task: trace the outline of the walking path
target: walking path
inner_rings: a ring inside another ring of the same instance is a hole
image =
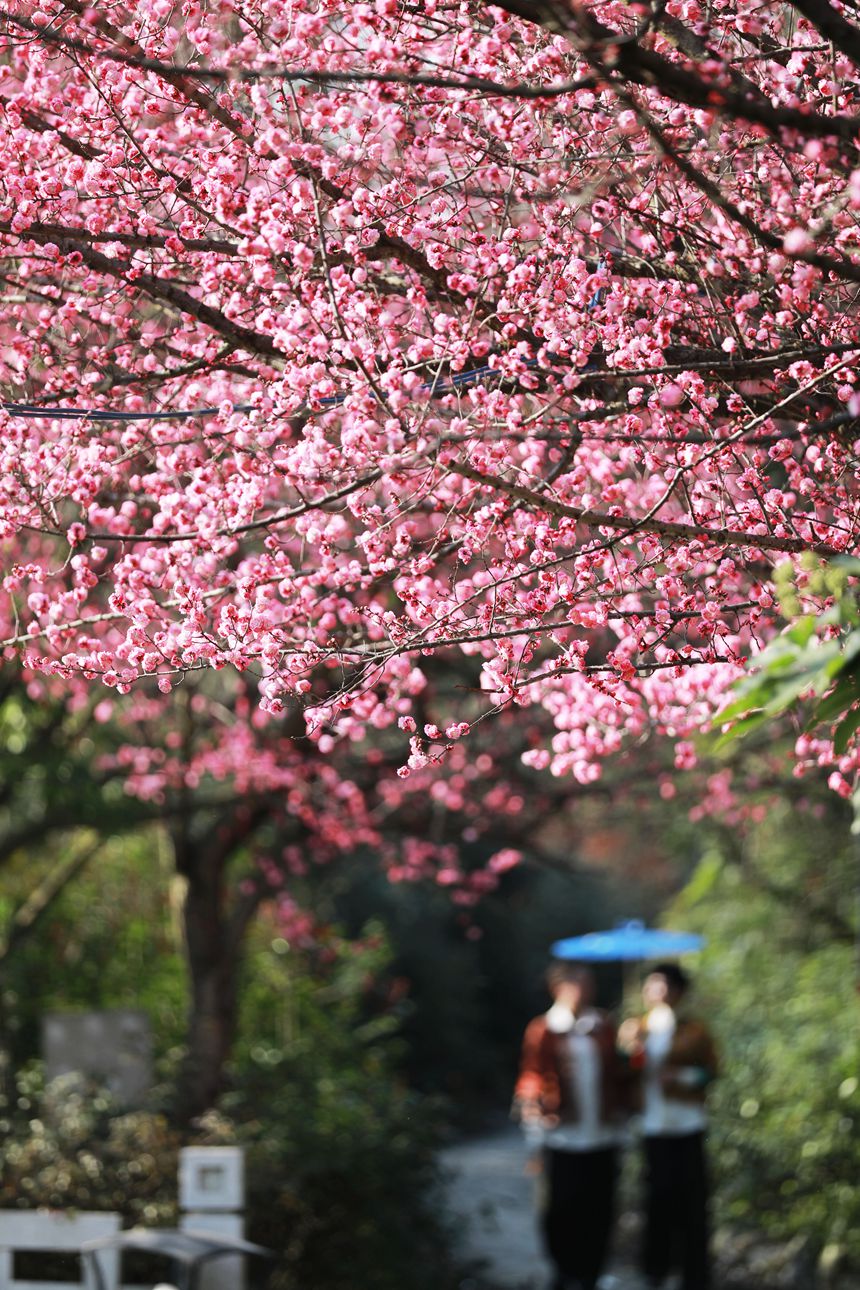
[[[480,1285],[488,1290],[544,1290],[550,1282],[550,1270],[540,1250],[535,1218],[536,1180],[525,1173],[528,1156],[522,1135],[512,1127],[458,1144],[444,1151],[442,1161],[448,1175],[445,1200],[452,1215],[463,1220],[461,1247],[464,1257],[482,1264]],[[629,1269],[614,1266],[601,1284],[601,1290],[639,1290],[640,1282]]]

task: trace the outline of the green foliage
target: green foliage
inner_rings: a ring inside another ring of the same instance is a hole
[[[100,757],[114,750],[121,737],[105,712],[96,710],[110,705],[102,696],[94,695],[85,705],[71,703],[59,696],[50,696],[40,681],[25,685],[13,669],[0,670],[0,859],[5,860],[18,846],[37,850],[54,829],[94,827],[104,835],[114,830],[125,833],[138,820],[152,819],[152,808],[127,796],[120,774],[99,768]]]
[[[806,575],[804,593],[822,596],[832,606],[820,615],[801,614],[796,589],[783,570],[781,578],[783,612],[793,620],[791,627],[756,656],[751,674],[735,685],[737,697],[716,716],[715,724],[734,723],[716,742],[717,750],[804,703],[809,730],[826,723],[835,726],[833,737],[836,755],[844,753],[860,727],[860,676],[860,612],[854,580],[860,573],[860,560],[845,557]]]
[[[173,900],[166,849],[158,831],[150,826],[121,837],[108,838],[93,862],[64,889],[32,935],[19,944],[3,967],[3,994],[12,1034],[11,1045],[15,1064],[19,1066],[40,1055],[40,1020],[47,1011],[139,1007],[151,1017],[158,1058],[164,1059],[182,1042],[187,995],[178,912]],[[3,894],[13,907],[26,895],[33,882],[34,861],[22,855],[3,869]],[[78,845],[74,835],[62,835],[51,850],[50,863],[61,862],[67,850]]]
[[[272,1287],[313,1286],[315,1290],[401,1290],[439,1290],[457,1284],[454,1269],[446,1264],[447,1235],[433,1198],[440,1181],[434,1159],[441,1119],[439,1105],[408,1090],[398,1075],[398,1012],[390,1010],[381,984],[392,955],[378,927],[370,926],[359,941],[347,942],[332,934],[312,952],[314,971],[308,971],[307,958],[276,935],[268,946],[258,943],[251,964],[251,983],[246,990],[242,1042],[237,1053],[236,1091],[224,1104],[249,1150],[251,1237],[283,1254]]]
[[[716,1139],[726,1217],[759,1223],[780,1235],[803,1234],[823,1248],[844,1249],[860,1265],[860,1083],[858,1071],[856,952],[860,934],[847,911],[856,910],[856,850],[847,829],[799,828],[800,821],[783,810],[781,820],[771,815],[764,844],[760,834],[752,866],[725,868],[713,856],[678,904],[687,919],[710,936],[702,974],[723,1023],[728,1073],[716,1098]],[[789,565],[778,571],[781,608],[793,625],[756,657],[754,671],[735,686],[737,698],[716,717],[716,723],[735,723],[717,742],[717,749],[787,713],[803,717],[807,730],[830,726],[836,755],[843,755],[860,731],[860,609],[857,592],[860,560],[844,557],[824,566],[810,560],[797,575]],[[801,614],[800,588],[805,596],[819,597],[827,607],[820,615]],[[860,783],[854,783],[852,833],[860,835]]]
[[[272,928],[255,934],[245,985],[242,1030],[232,1074],[236,1091],[195,1128],[193,1140],[205,1144],[234,1142],[247,1147],[249,1236],[278,1253],[271,1289],[312,1286],[316,1290],[445,1290],[460,1281],[446,1257],[448,1234],[433,1202],[440,1182],[434,1158],[441,1125],[440,1104],[409,1091],[399,1075],[399,1016],[388,1004],[385,978],[392,956],[380,929],[370,926],[360,940],[349,942],[331,931],[311,950],[293,948]],[[148,1110],[122,1114],[104,1091],[62,1079],[45,1091],[35,1062],[20,1075],[15,1099],[0,1122],[0,1207],[114,1209],[131,1222],[168,1225],[175,1223],[178,1136],[163,1115]]]
[[[697,1004],[716,1022],[724,1059],[724,1075],[714,1088],[712,1144],[718,1180],[720,1218],[732,1224],[749,1225],[782,1238],[798,1233],[812,1238],[818,1247],[841,1245],[860,1263],[860,1094],[853,928],[842,921],[851,904],[853,861],[848,829],[835,830],[782,806],[751,836],[741,864],[728,864],[717,848],[707,856],[672,910],[672,919],[706,935],[707,943],[698,974]]]

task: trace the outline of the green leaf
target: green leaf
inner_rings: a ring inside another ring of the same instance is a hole
[[[860,696],[857,680],[854,676],[845,676],[840,679],[834,690],[817,704],[811,716],[807,729],[819,723],[835,720],[841,717]]]
[[[806,660],[779,678],[778,683],[773,686],[771,694],[765,705],[765,709],[774,716],[790,707],[806,690],[819,688],[823,694],[830,688],[832,681],[828,668],[837,656],[830,650],[825,656],[823,646],[821,650],[816,650],[814,659]]]
[[[771,714],[763,710],[758,710],[734,724],[731,729],[721,734],[714,743],[714,751],[720,751],[734,741],[744,737],[751,732],[771,720]]]
[[[815,630],[817,619],[812,615],[807,615],[797,621],[785,635],[789,639],[802,647],[808,643]]]
[[[834,737],[834,750],[837,755],[842,755],[846,750],[853,736],[860,727],[860,706],[849,712],[838,725]]]
[[[724,867],[722,858],[717,852],[706,854],[696,867],[683,893],[684,907],[696,904],[711,893],[722,873]]]
[[[714,716],[712,724],[716,726],[743,716],[753,710],[759,710],[763,708],[767,695],[763,693],[750,693],[737,699],[719,712]]]
[[[790,665],[801,655],[801,648],[786,635],[778,637],[774,640],[753,659],[754,673],[768,672],[779,667]]]
[[[846,663],[852,662],[860,657],[860,631],[853,631],[846,637],[842,652],[845,659]]]

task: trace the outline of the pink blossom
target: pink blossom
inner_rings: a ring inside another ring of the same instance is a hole
[[[487,868],[492,872],[497,874],[502,873],[520,864],[523,859],[522,853],[512,848],[505,848],[494,854],[487,862]]]
[[[802,253],[809,250],[813,244],[809,232],[805,229],[798,227],[794,227],[787,232],[783,239],[783,246],[787,253],[794,254]]]
[[[606,761],[655,734],[676,743],[680,773],[751,651],[782,630],[772,569],[855,549],[860,522],[855,433],[839,419],[858,412],[855,312],[860,181],[831,144],[834,113],[851,116],[846,77],[801,16],[788,35],[780,6],[670,0],[669,11],[703,43],[683,53],[658,30],[648,34],[649,57],[687,77],[682,97],[670,75],[634,87],[641,116],[583,80],[581,52],[563,35],[498,9],[458,6],[340,3],[246,1],[235,32],[217,6],[118,5],[109,29],[103,14],[40,0],[37,19],[75,41],[74,58],[37,34],[4,23],[1,226],[7,280],[0,334],[0,381],[8,399],[65,411],[38,417],[0,410],[0,526],[6,557],[0,592],[4,661],[57,696],[108,686],[111,723],[133,704],[170,705],[169,692],[242,694],[245,707],[208,761],[191,770],[294,794],[290,807],[324,855],[371,827],[319,803],[372,781],[393,812],[408,798],[455,814],[481,837],[472,803],[504,820],[525,800],[498,768],[507,753],[521,776],[594,785]],[[312,802],[276,763],[294,764],[279,733],[305,725],[308,775],[357,758],[362,773],[336,775]],[[193,82],[156,69],[181,59],[201,69],[315,71],[281,96],[252,74]],[[633,13],[609,2],[592,9],[607,30],[601,54],[622,86]],[[387,859],[412,882],[455,865],[418,851]],[[737,810],[732,783],[713,782],[699,808]],[[754,86],[757,120],[737,109],[736,69]],[[850,776],[826,740],[809,758],[845,780]],[[486,84],[554,87],[546,97],[484,92]],[[451,69],[437,86],[410,83],[414,68]],[[745,32],[784,55],[751,59]],[[126,771],[155,792],[155,764]]]

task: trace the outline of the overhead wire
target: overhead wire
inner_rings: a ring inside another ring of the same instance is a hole
[[[198,408],[133,411],[86,407],[55,407],[23,403],[0,403],[0,409],[13,416],[35,419],[69,420],[88,419],[97,422],[134,422],[158,420],[185,420],[221,414],[223,406],[206,406]],[[507,380],[505,373],[489,365],[460,372],[452,372],[446,380],[438,378],[422,384],[419,389],[433,397],[442,397],[469,385],[478,383],[490,374]],[[323,408],[341,406],[349,396],[345,393],[321,398],[316,402]],[[257,410],[256,404],[244,403],[232,406],[232,412],[247,413]],[[290,414],[298,416],[315,410],[309,405],[303,405]],[[524,360],[525,366],[537,367],[537,360]]]
[[[199,408],[137,411],[84,407],[54,407],[28,403],[0,403],[0,409],[11,416],[34,419],[67,420],[87,419],[96,422],[132,422],[174,420],[187,420],[221,414],[223,406],[206,406]],[[480,382],[485,376],[496,376],[502,379],[510,379],[490,363],[479,367],[449,374],[447,378],[436,377],[420,386],[419,391],[434,397],[443,397],[460,389]],[[316,401],[321,408],[337,407],[345,403],[348,395],[344,393],[323,397]],[[589,312],[603,301],[607,289],[599,288],[588,304]],[[233,413],[249,413],[257,410],[256,404],[244,403],[232,407]],[[289,415],[297,416],[306,415],[317,409],[305,403]],[[538,366],[538,359],[522,360],[525,367],[533,368]],[[585,368],[592,366],[590,359]]]

